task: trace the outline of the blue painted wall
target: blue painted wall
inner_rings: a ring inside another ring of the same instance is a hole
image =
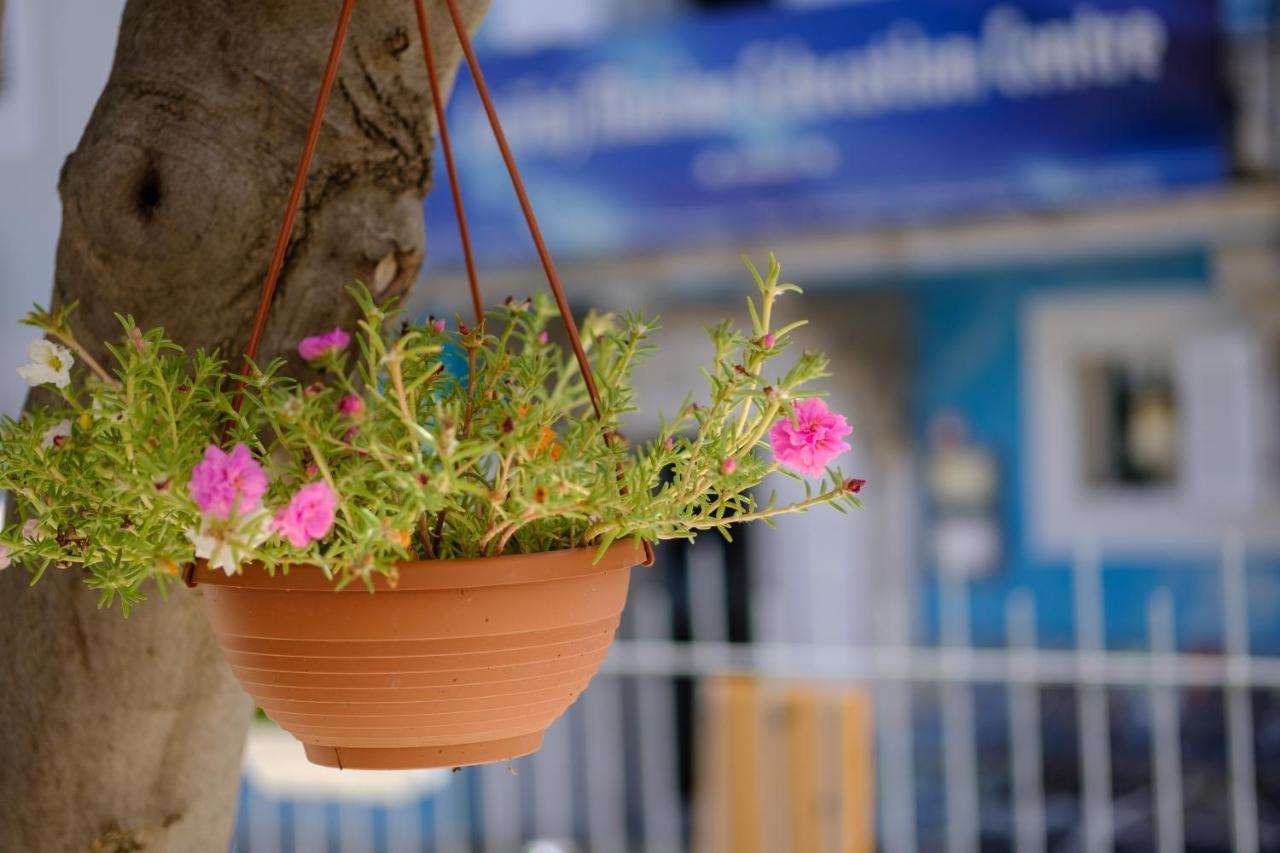
[[[994,452],[1002,475],[999,514],[1006,554],[1000,570],[972,584],[971,607],[974,641],[982,646],[1004,643],[1005,608],[1009,591],[1022,587],[1033,593],[1042,644],[1066,647],[1073,641],[1072,584],[1066,560],[1047,561],[1033,554],[1023,488],[1021,370],[1024,347],[1019,319],[1031,298],[1053,292],[1151,292],[1156,289],[1202,291],[1209,288],[1208,257],[1194,250],[1170,254],[1044,265],[922,278],[909,284],[914,311],[913,439],[922,459],[928,447],[927,427],[940,412],[955,411],[966,419],[972,440]],[[1107,640],[1112,648],[1138,648],[1146,642],[1146,601],[1153,590],[1166,586],[1174,595],[1180,645],[1187,650],[1219,649],[1222,641],[1216,554],[1206,553],[1119,560],[1103,558]],[[1254,651],[1280,651],[1280,561],[1275,554],[1250,554],[1249,591]],[[925,641],[938,640],[938,593],[929,554],[922,543],[919,558],[925,570],[920,606]]]

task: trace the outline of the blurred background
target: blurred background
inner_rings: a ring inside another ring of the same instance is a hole
[[[833,356],[832,401],[857,427],[845,470],[866,478],[865,510],[851,517],[820,512],[734,537],[661,546],[655,567],[635,572],[621,635],[601,674],[531,759],[455,772],[345,773],[306,766],[299,746],[265,722],[255,727],[245,759],[237,851],[675,851],[1280,850],[1280,89],[1276,0],[880,0],[873,2],[634,0],[496,0],[481,35],[482,63],[570,296],[578,307],[661,315],[660,354],[642,375],[631,436],[642,437],[700,381],[695,367],[711,353],[702,329],[722,315],[741,317],[749,280],[739,256],[774,253],[807,294],[784,309],[812,320],[802,339]],[[0,315],[12,318],[49,292],[58,226],[57,171],[78,137],[108,70],[121,0],[6,0],[0,93]],[[494,301],[546,286],[465,71],[449,113],[486,294]],[[428,261],[410,307],[422,314],[465,310],[466,287],[447,185],[428,199]],[[0,359],[17,366],[27,337],[0,332]],[[24,389],[0,370],[0,406],[15,413]]]

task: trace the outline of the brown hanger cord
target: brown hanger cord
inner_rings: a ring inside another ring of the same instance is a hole
[[[465,263],[476,323],[483,323],[484,310],[466,218],[445,115],[444,103],[438,80],[429,31],[427,14],[422,0],[414,0],[418,27],[431,90],[433,110],[436,118],[442,151],[445,161]]]
[[[453,25],[473,79],[473,83],[484,107],[488,120],[509,175],[527,225],[555,300],[597,418],[603,420],[603,412],[600,395],[576,325],[548,248],[543,237],[517,165],[507,140],[464,23],[455,0],[445,0]],[[654,549],[648,541],[643,541],[644,565],[651,565],[654,561]],[[605,436],[606,443],[613,444],[616,436],[613,430],[606,427]],[[454,179],[452,162],[447,158],[446,165]],[[438,118],[442,129],[446,123],[442,113]],[[422,0],[414,0],[420,5]]]
[[[477,93],[481,100],[545,273],[550,288],[554,297],[597,418],[603,421],[603,412],[600,395],[576,325],[548,248],[544,240],[518,168],[510,148],[464,23],[455,0],[445,0],[453,25],[466,59]],[[646,567],[654,562],[654,549],[648,541],[643,541]],[[605,441],[612,446],[616,437],[614,431],[606,427]],[[452,159],[447,159],[446,164],[454,180]],[[446,123],[441,113],[439,119],[442,131]],[[420,6],[422,0],[414,0]]]
[[[599,392],[576,326],[548,249],[546,245],[487,87],[468,34],[455,0],[445,0],[474,82],[475,87],[485,109],[491,128],[505,164],[562,319],[597,417],[603,418]]]
[[[285,255],[322,125],[325,109],[335,80],[343,44],[348,31],[355,0],[343,0],[320,87],[309,122],[306,140],[298,162],[285,213],[276,241],[268,272],[262,286],[250,336],[244,355],[237,389],[232,401],[232,410],[238,413],[242,405],[249,371],[259,347],[283,265]],[[187,587],[197,586],[194,580],[195,562],[190,562],[183,568],[182,579]],[[228,439],[232,422],[229,418],[222,427],[222,443]]]
[[[307,177],[322,125],[324,114],[336,75],[343,44],[348,30],[355,0],[344,0],[336,27],[318,95],[312,113],[303,150],[297,166],[285,214],[276,242],[268,273],[262,287],[251,333],[244,357],[242,376],[247,376],[252,362],[257,353],[283,265],[293,226],[305,187]],[[246,383],[242,380],[233,402],[233,409],[238,412],[242,403]]]

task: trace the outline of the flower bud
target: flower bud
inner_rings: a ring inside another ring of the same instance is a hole
[[[348,394],[339,401],[337,408],[340,414],[350,417],[356,417],[362,414],[365,407],[362,399],[358,396],[354,394]]]

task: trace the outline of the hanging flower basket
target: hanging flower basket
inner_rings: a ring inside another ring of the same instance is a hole
[[[201,590],[213,628],[236,677],[267,714],[302,741],[312,762],[347,769],[457,766],[510,758],[537,750],[544,731],[586,687],[608,650],[625,600],[630,567],[653,562],[653,544],[817,507],[856,508],[862,483],[831,466],[852,429],[809,386],[827,375],[825,357],[806,351],[770,377],[770,361],[788,350],[802,321],[776,326],[776,301],[791,290],[773,257],[764,275],[748,264],[756,285],[749,332],[724,322],[708,331],[714,348],[705,397],[688,397],[650,441],[632,448],[617,429],[633,403],[631,372],[648,351],[652,320],[589,315],[580,333],[561,288],[453,0],[445,1],[506,162],[554,298],[510,299],[486,312],[469,246],[422,0],[414,5],[468,268],[475,320],[402,322],[358,284],[349,289],[363,312],[357,330],[334,329],[299,341],[298,354],[323,371],[323,381],[306,385],[281,373],[283,362],[255,363],[352,9],[345,1],[243,362],[238,371],[208,353],[187,353],[156,329],[144,332],[128,317],[106,367],[72,334],[70,306],[25,318],[48,337],[32,343],[22,378],[55,391],[62,401],[0,422],[0,488],[14,495],[18,518],[0,533],[0,570],[19,559],[38,578],[48,569],[80,568],[103,606],[131,607],[181,580]],[[820,483],[794,503],[757,502],[756,489],[774,472]],[[559,315],[569,351],[549,335],[548,323]],[[465,354],[466,371],[449,370],[445,350]]]
[[[536,751],[546,729],[586,688],[610,646],[626,597],[630,568],[644,559],[643,551],[628,542],[613,545],[598,562],[589,547],[548,553],[400,564],[394,587],[381,575],[375,581],[375,595],[353,586],[335,593],[332,581],[315,567],[294,567],[287,576],[272,576],[253,566],[232,577],[203,566],[196,572],[213,628],[236,677],[264,712],[303,743],[311,762],[341,768],[386,769],[460,766],[516,757]]]

